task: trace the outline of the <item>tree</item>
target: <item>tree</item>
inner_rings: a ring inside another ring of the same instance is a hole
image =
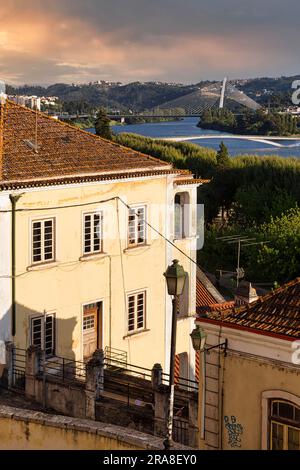
[[[299,275],[300,265],[300,209],[297,207],[289,210],[279,217],[271,218],[270,222],[262,225],[259,229],[259,235],[269,242],[257,249],[252,251],[249,263],[249,274],[256,280],[286,282],[293,279]]]
[[[217,165],[218,168],[220,169],[225,168],[230,166],[230,159],[227,147],[226,146],[222,141],[220,144],[219,149],[216,155]]]
[[[97,135],[106,139],[111,140],[112,138],[112,133],[110,125],[110,120],[103,109],[100,109],[97,114],[95,124],[95,130]]]

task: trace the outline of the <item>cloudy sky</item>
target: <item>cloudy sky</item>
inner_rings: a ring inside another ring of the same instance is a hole
[[[299,28],[300,0],[55,0],[2,0],[0,4],[0,79],[16,84],[29,83],[49,84],[56,82],[85,82],[98,79],[119,80],[123,82],[157,80],[189,83],[207,79],[218,79],[228,74],[229,78],[290,75],[300,73],[299,54]]]

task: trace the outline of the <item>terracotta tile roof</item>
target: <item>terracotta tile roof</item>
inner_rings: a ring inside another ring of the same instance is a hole
[[[199,279],[197,279],[196,284],[196,305],[197,309],[202,307],[206,307],[208,306],[216,303],[216,300],[204,285]]]
[[[199,315],[202,311],[206,311],[207,307],[213,305],[217,304],[221,304],[226,301],[199,266],[197,266],[196,275],[196,310]]]
[[[212,312],[207,312],[207,320],[216,321],[225,326],[229,326],[252,330],[267,334],[273,334],[291,338],[300,338],[300,276],[293,281],[286,284],[272,292],[260,298],[256,301],[248,305],[238,308],[231,308],[220,311],[219,309]]]
[[[15,187],[14,182],[24,185],[36,185],[40,180],[44,183],[52,180],[65,182],[66,178],[71,181],[75,178],[94,178],[100,175],[121,175],[126,174],[130,176],[153,174],[184,173],[180,170],[174,170],[170,164],[104,139],[51,118],[44,114],[18,105],[8,100],[0,107],[0,187]],[[36,145],[36,128],[37,130],[37,148]]]
[[[205,184],[210,183],[211,180],[207,179],[195,178],[190,177],[192,178],[186,178],[180,179],[182,178],[177,178],[175,179],[175,183],[178,185],[198,184]]]
[[[228,302],[210,304],[210,305],[203,307],[199,307],[201,308],[197,309],[197,314],[198,312],[200,316],[202,315],[207,316],[208,313],[214,313],[222,311],[234,307],[235,303],[235,301],[226,301]]]

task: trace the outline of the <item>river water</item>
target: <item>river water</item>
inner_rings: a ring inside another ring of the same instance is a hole
[[[216,139],[195,139],[187,141],[217,150],[222,140],[224,141],[231,155],[253,154],[262,155],[278,155],[284,157],[290,157],[292,156],[300,158],[300,139],[290,140],[284,140],[276,141],[283,147],[275,147],[272,145],[264,143],[240,139],[222,139],[222,135],[231,135],[228,133],[197,128],[198,118],[184,118],[183,120],[166,122],[152,123],[136,124],[121,126],[113,126],[112,128],[115,133],[128,132],[150,137],[162,138],[204,135],[215,135]]]

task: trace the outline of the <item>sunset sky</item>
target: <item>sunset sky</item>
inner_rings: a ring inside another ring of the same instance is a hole
[[[291,75],[300,73],[299,58],[299,28],[300,0],[55,0],[2,0],[0,6],[0,79],[13,84],[33,83],[38,84],[48,84],[57,82],[78,83],[101,79],[108,80],[118,80],[123,82],[157,80],[189,83],[207,79],[218,79],[227,74],[230,78],[246,77]]]

